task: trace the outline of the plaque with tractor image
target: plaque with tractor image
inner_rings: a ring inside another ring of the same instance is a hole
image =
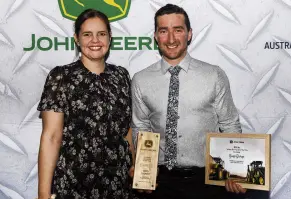
[[[270,135],[262,134],[243,134],[221,133],[209,133],[207,135],[205,177],[205,183],[211,185],[225,186],[226,181],[229,180],[233,181],[242,186],[243,188],[270,191],[270,160],[271,162],[270,153]]]
[[[230,172],[224,169],[224,161],[219,157],[210,157],[211,161],[210,168],[209,179],[212,180],[224,180],[229,179],[230,175]]]
[[[254,184],[263,185],[265,184],[265,167],[261,166],[263,165],[263,161],[254,161],[249,165],[248,166],[247,171],[246,182]]]

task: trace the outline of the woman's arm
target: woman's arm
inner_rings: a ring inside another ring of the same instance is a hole
[[[38,176],[39,180],[38,187],[38,195],[39,199],[46,199],[50,198],[51,194],[51,186],[54,172],[58,158],[59,150],[61,145],[64,121],[64,114],[52,111],[42,111],[42,118],[43,128],[40,143],[38,162]]]
[[[128,133],[125,138],[127,138],[125,139],[129,142],[130,148],[130,150],[132,154],[132,156],[133,166],[135,163],[135,152],[133,142],[132,133],[132,129],[130,128],[128,132]]]

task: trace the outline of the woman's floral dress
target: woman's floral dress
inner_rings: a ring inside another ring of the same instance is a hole
[[[71,64],[63,66],[58,66],[51,70],[46,80],[44,88],[38,108],[39,111],[46,111],[51,110],[64,113],[64,121],[63,138],[60,151],[60,155],[54,175],[52,188],[52,192],[57,194],[57,198],[80,199],[102,198],[111,199],[126,199],[131,197],[129,182],[128,172],[131,165],[131,154],[129,150],[129,144],[124,138],[128,132],[131,116],[130,78],[126,69],[115,65],[106,64],[105,71],[99,75],[90,72],[80,60]]]

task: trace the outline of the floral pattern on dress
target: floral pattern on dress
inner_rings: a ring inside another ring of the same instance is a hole
[[[64,121],[63,138],[60,150],[59,159],[55,170],[52,188],[52,192],[57,194],[57,198],[68,199],[78,198],[82,199],[109,198],[124,199],[131,198],[131,193],[128,172],[132,162],[129,147],[129,143],[123,138],[127,135],[131,119],[130,76],[125,68],[106,63],[105,71],[99,75],[90,72],[80,60],[65,66],[58,66],[51,70],[46,80],[44,88],[38,108],[39,111],[44,111],[51,110],[64,113]]]

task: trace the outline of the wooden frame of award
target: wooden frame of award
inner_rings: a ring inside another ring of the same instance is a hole
[[[206,143],[206,163],[205,184],[224,186],[226,179],[230,179],[240,184],[243,188],[270,191],[270,175],[271,169],[270,165],[271,157],[270,158],[271,148],[270,143],[271,139],[271,135],[267,134],[250,134],[228,133],[208,133]]]
[[[134,174],[133,181],[133,188],[136,189],[151,190],[155,190],[156,186],[157,171],[158,163],[159,151],[160,135],[159,133],[147,132],[139,132],[138,135],[137,149]]]

